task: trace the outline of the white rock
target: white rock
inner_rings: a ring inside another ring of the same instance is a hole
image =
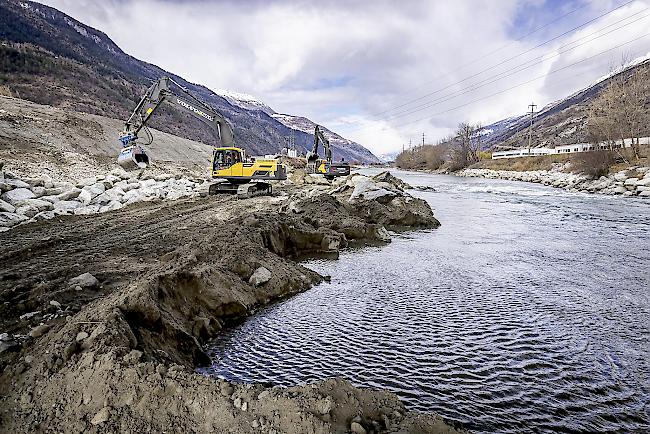
[[[30,188],[30,184],[27,183],[19,179],[6,178],[3,182],[13,188]]]
[[[71,201],[65,200],[67,201],[60,201],[55,203],[54,205],[54,209],[57,210],[74,210],[79,208],[83,206],[82,205],[81,203],[77,201]]]
[[[49,220],[57,216],[58,215],[55,211],[51,210],[53,211],[44,211],[37,214],[33,217],[35,221]]]
[[[60,200],[65,201],[76,198],[78,197],[82,190],[78,188],[74,187],[70,189],[66,191],[65,191],[57,196]]]
[[[629,178],[625,180],[624,183],[625,186],[636,186],[638,181],[638,179],[636,178]]]
[[[37,199],[38,198],[45,195],[46,193],[46,188],[44,187],[34,187],[33,186],[32,191]]]
[[[643,190],[645,191],[641,191],[638,196],[641,197],[650,197],[650,190]]]
[[[249,283],[254,285],[259,286],[267,282],[272,278],[272,274],[267,268],[263,267],[258,267],[249,279]]]
[[[110,418],[110,408],[108,407],[104,407],[95,415],[91,421],[92,426],[93,425],[98,425],[108,421]]]
[[[111,197],[110,197],[105,193],[101,193],[101,194],[92,199],[90,203],[94,205],[98,205],[103,206],[111,202]]]
[[[14,213],[16,208],[12,205],[9,203],[2,200],[0,200],[0,212],[3,212]]]
[[[39,199],[27,199],[20,201],[15,204],[17,207],[28,206],[36,208],[38,212],[43,211],[52,210],[54,207],[51,202]]]
[[[93,288],[98,286],[99,282],[92,274],[88,273],[84,273],[69,280],[68,282],[69,286],[79,286],[83,288]]]
[[[17,206],[16,211],[16,213],[31,218],[35,217],[39,212],[38,208],[28,205],[20,205],[22,206]]]
[[[30,189],[26,188],[15,188],[15,189],[5,192],[1,197],[3,200],[13,205],[20,201],[35,198],[34,193]]]
[[[5,227],[9,228],[14,226],[25,221],[29,220],[29,217],[15,213],[4,212],[0,212],[0,227]]]
[[[157,184],[156,183],[155,179],[147,179],[139,182],[140,186],[143,187],[152,187]]]
[[[99,212],[100,206],[101,205],[87,205],[89,206],[84,206],[80,208],[75,209],[74,212],[75,215],[84,215],[95,214]]]
[[[53,204],[58,202],[61,200],[57,197],[59,196],[43,196],[39,198],[42,200],[47,201]]]
[[[124,205],[120,202],[116,200],[115,200],[113,201],[112,201],[107,205],[100,208],[99,211],[101,213],[117,210],[123,207]]]
[[[626,171],[620,171],[615,174],[614,177],[615,180],[618,181],[624,182],[627,178],[627,176]]]
[[[647,187],[645,186],[650,186],[650,177],[644,177],[643,179],[637,180],[636,185],[637,187],[642,186]],[[650,173],[649,171],[648,173]]]

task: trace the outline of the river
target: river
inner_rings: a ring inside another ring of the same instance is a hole
[[[267,382],[288,386],[340,375],[361,386],[387,388],[399,395],[410,409],[435,412],[478,433],[567,432],[650,432],[650,201],[574,193],[528,183],[399,172],[393,172],[413,185],[433,186],[435,192],[412,192],[430,203],[442,225],[439,229],[396,234],[390,245],[343,251],[338,260],[309,260],[305,265],[332,278],[330,282],[269,307],[222,334],[208,349],[214,362],[204,373],[242,382]]]

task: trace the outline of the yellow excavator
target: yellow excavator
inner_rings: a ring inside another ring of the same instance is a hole
[[[150,160],[142,145],[147,145],[153,143],[153,137],[147,126],[147,122],[160,106],[165,101],[186,110],[196,117],[214,127],[221,141],[222,147],[213,147],[211,177],[217,181],[210,185],[209,194],[231,193],[246,197],[272,193],[271,181],[285,180],[287,176],[285,166],[274,159],[248,158],[244,150],[234,146],[234,135],[232,126],[224,117],[206,103],[193,96],[189,91],[169,77],[162,77],[153,84],[142,98],[125,124],[124,131],[119,135],[122,148],[118,158],[118,164],[127,171],[146,168],[150,165]],[[139,142],[139,133],[145,133],[147,143]]]
[[[344,161],[338,162],[333,162],[333,157],[331,147],[329,141],[325,136],[317,124],[314,133],[314,144],[312,149],[307,155],[307,161],[306,172],[314,174],[323,174],[327,180],[332,180],[337,177],[350,175],[350,164]],[[319,146],[322,142],[325,154],[324,159],[319,156]]]

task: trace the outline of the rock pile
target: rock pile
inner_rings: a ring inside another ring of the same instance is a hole
[[[136,174],[128,173],[119,168],[106,175],[99,175],[83,180],[76,184],[65,182],[55,182],[47,175],[31,178],[20,179],[10,172],[0,172],[0,231],[5,231],[22,224],[49,219],[63,215],[85,215],[117,210],[127,205],[142,201],[167,200],[176,200],[183,197],[200,195],[205,181],[167,175],[158,175],[154,177],[145,175],[138,178]]]
[[[650,167],[632,167],[607,176],[602,176],[598,179],[592,180],[582,175],[567,173],[558,170],[546,171],[528,171],[524,172],[486,169],[466,169],[457,173],[458,176],[467,177],[478,177],[494,179],[502,179],[538,183],[559,188],[564,188],[576,192],[594,193],[612,195],[650,197]]]

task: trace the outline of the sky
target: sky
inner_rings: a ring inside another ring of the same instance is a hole
[[[40,0],[105,33],[127,53],[214,90],[223,89],[250,94],[280,113],[304,116],[366,146],[377,155],[386,154],[420,142],[432,143],[452,133],[460,122],[487,124],[508,117],[524,114],[532,102],[541,107],[585,87],[627,59],[650,55],[650,0],[411,0],[398,2],[390,0],[276,0]]]

